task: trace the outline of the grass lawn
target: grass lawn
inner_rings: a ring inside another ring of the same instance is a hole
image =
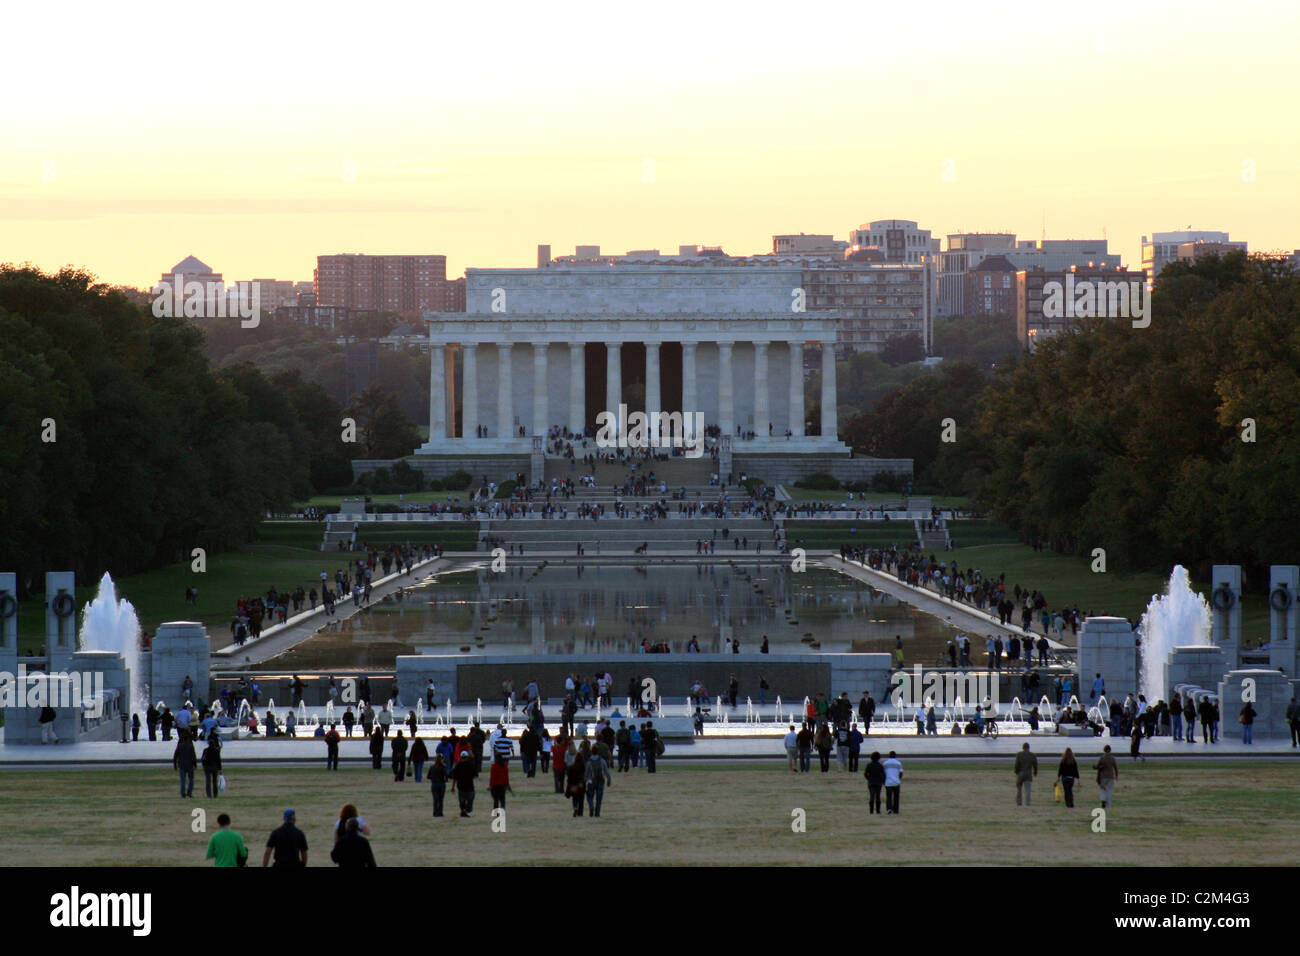
[[[1015,543],[962,546],[972,536],[954,530],[953,535],[959,546],[951,555],[961,568],[980,568],[986,576],[1005,573],[1008,588],[1016,584],[1041,591],[1054,609],[1066,603],[1075,604],[1084,612],[1103,613],[1136,618],[1144,611],[1152,595],[1162,592],[1167,583],[1167,575],[1149,572],[1124,575],[1113,572],[1093,573],[1090,558],[1060,555],[1049,551],[1036,552],[1029,546]],[[1268,614],[1263,599],[1243,601],[1243,643],[1254,647],[1268,639]],[[1208,596],[1208,586],[1200,585],[1199,590]]]
[[[785,489],[793,500],[799,502],[843,502],[848,500],[849,491],[841,490],[821,490],[798,488],[791,484],[785,484]],[[854,502],[864,502],[864,507],[884,502],[899,506],[906,496],[900,493],[874,492],[866,493],[854,493]],[[912,495],[913,499],[920,497],[928,497],[933,507],[965,509],[969,507],[969,498],[965,496],[932,496]]]
[[[724,764],[662,761],[659,774],[615,774],[600,819],[571,817],[571,803],[555,793],[549,776],[526,780],[513,761],[504,832],[493,832],[490,796],[482,780],[471,819],[459,819],[450,798],[446,818],[433,819],[428,784],[394,783],[391,770],[345,765],[342,771],[227,765],[228,793],[220,799],[204,799],[201,772],[193,800],[178,798],[176,775],[167,768],[8,771],[21,785],[0,789],[0,817],[24,822],[6,831],[2,864],[52,866],[203,865],[208,833],[192,832],[194,810],[206,810],[209,833],[224,810],[250,847],[250,865],[259,865],[268,832],[280,823],[282,808],[293,805],[310,846],[310,866],[330,866],[331,829],[342,803],[355,803],[372,828],[371,844],[379,865],[693,864],[810,865],[883,865],[936,864],[1057,866],[1064,860],[1083,865],[1291,865],[1300,836],[1292,761],[1124,763],[1104,833],[1091,829],[1097,789],[1086,779],[1076,791],[1076,808],[1052,802],[1053,761],[1045,759],[1030,807],[1017,807],[1011,762],[909,761],[905,752],[900,816],[868,816],[864,779],[837,771],[792,775],[781,761]],[[806,814],[806,832],[792,831],[795,811]]]
[[[373,504],[424,503],[434,502],[441,503],[450,503],[457,500],[462,503],[466,502],[469,494],[468,490],[462,491],[430,491],[410,492],[403,495],[395,494],[372,494],[368,496]],[[307,507],[338,507],[345,498],[354,498],[359,496],[319,495],[294,504],[294,509],[300,511]]]
[[[296,521],[263,521],[260,540],[238,551],[207,555],[205,573],[194,573],[188,561],[117,580],[118,595],[134,603],[144,631],[153,633],[163,621],[192,620],[204,623],[217,638],[225,638],[237,598],[265,592],[272,585],[281,590],[318,585],[321,570],[331,574],[354,556],[346,553],[323,553],[318,550],[324,530],[323,522]],[[414,523],[365,531],[361,537],[367,544],[440,544],[448,550],[475,550],[478,525]],[[21,603],[19,618],[19,649],[21,654],[35,654],[45,642],[43,596],[39,596]],[[79,582],[76,597],[79,611],[93,597],[99,581]],[[200,599],[197,608],[184,602],[185,589],[197,585]]]

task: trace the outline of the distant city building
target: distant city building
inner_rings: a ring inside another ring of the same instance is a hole
[[[1016,280],[1017,268],[1005,256],[992,254],[966,273],[964,295],[965,307],[964,316],[993,316],[1000,315],[1011,316],[1016,314],[1017,292]]]
[[[780,256],[828,255],[840,258],[848,251],[849,243],[843,240],[836,240],[830,235],[798,233],[794,234],[773,236],[772,254]]]
[[[989,314],[982,309],[982,301],[968,304],[965,297],[967,287],[966,274],[990,256],[1001,256],[1018,270],[1062,271],[1072,269],[1116,268],[1122,265],[1121,255],[1109,252],[1107,239],[1015,240],[1014,234],[1002,233],[949,234],[948,250],[939,256],[936,302],[936,315],[951,316]]]
[[[331,329],[342,328],[347,320],[371,310],[360,310],[337,306],[317,306],[311,300],[312,296],[301,296],[298,304],[281,306],[275,309],[273,313],[277,319],[296,322],[301,324]]]
[[[1235,250],[1247,251],[1247,242],[1232,242],[1228,232],[1185,230],[1171,232],[1155,233],[1150,236],[1142,236],[1142,267],[1148,278],[1154,280],[1168,263],[1184,259],[1193,259],[1198,255],[1193,248],[1184,254],[1180,254],[1181,247],[1203,243],[1212,244],[1219,252]]]
[[[381,255],[339,254],[318,257],[314,278],[314,288],[318,306],[341,306],[354,309],[406,313],[444,310],[446,306],[446,257],[441,255]]]
[[[905,220],[880,220],[858,226],[850,235],[851,251],[875,248],[882,253],[886,262],[896,263],[919,264],[932,261],[939,253],[939,240],[933,238],[930,230],[920,229],[915,221]]]
[[[662,254],[658,249],[635,250],[622,255],[602,254],[599,245],[578,246],[572,256],[553,256],[549,246],[539,246],[538,267],[593,268],[640,265],[743,266],[758,268],[796,267],[801,269],[803,305],[807,311],[833,311],[841,316],[838,328],[837,350],[841,355],[859,351],[879,351],[891,337],[916,336],[928,352],[932,344],[932,265],[928,260],[916,263],[888,262],[881,251],[872,247],[845,254],[846,243],[806,236],[823,252],[758,254],[746,256],[728,255],[718,246],[680,245],[676,254]],[[773,237],[773,248],[782,248],[781,237]],[[791,287],[792,307],[796,289]]]
[[[262,309],[272,313],[283,306],[293,306],[298,304],[299,298],[303,293],[313,293],[313,282],[298,282],[287,280],[265,279],[254,279],[259,292]]]
[[[206,264],[191,255],[186,257],[160,276],[159,285],[170,285],[173,281],[174,277],[179,276],[183,282],[196,281],[205,284],[212,283],[224,290],[224,281],[221,273],[215,272]]]
[[[1018,339],[1024,347],[1033,350],[1047,337],[1068,329],[1077,321],[1074,317],[1046,315],[1044,308],[1045,295],[1044,290],[1048,283],[1057,282],[1064,286],[1072,275],[1074,284],[1091,282],[1123,285],[1128,294],[1141,289],[1145,295],[1146,277],[1144,272],[1116,266],[1105,268],[1089,267],[1053,270],[1038,269],[1021,270],[1016,273],[1016,315]]]

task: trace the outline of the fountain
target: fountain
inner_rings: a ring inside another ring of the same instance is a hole
[[[82,651],[105,651],[122,655],[132,682],[130,711],[142,711],[148,709],[148,696],[141,678],[139,659],[140,627],[134,606],[128,601],[118,599],[115,584],[107,571],[101,579],[95,596],[83,609],[79,646]]]
[[[306,727],[310,725],[310,720],[307,706],[304,701],[300,701],[297,710],[297,721],[300,726]]]
[[[236,723],[241,726],[246,725],[248,717],[251,712],[251,707],[247,699],[241,699],[236,718]]]
[[[1154,595],[1142,617],[1141,624],[1142,642],[1139,671],[1139,687],[1152,707],[1159,700],[1168,698],[1164,682],[1164,667],[1175,647],[1186,646],[1210,645],[1212,615],[1206,599],[1191,589],[1188,571],[1179,564],[1173,567],[1164,595]]]
[[[476,698],[475,722],[481,726],[482,722],[482,702],[480,698]]]

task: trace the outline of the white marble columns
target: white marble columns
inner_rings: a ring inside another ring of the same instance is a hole
[[[837,430],[837,396],[834,342],[821,342],[822,363],[821,402],[821,434],[824,439],[835,439]]]
[[[646,361],[645,410],[650,427],[650,439],[652,443],[657,439],[659,420],[658,413],[662,410],[660,360],[660,343],[648,341],[645,345]]]
[[[433,442],[446,437],[447,431],[447,410],[445,380],[446,367],[444,346],[432,345],[430,352],[429,442]]]
[[[698,402],[697,393],[696,343],[682,343],[682,409],[683,415],[693,421],[694,414],[700,410]]]
[[[496,439],[511,439],[515,437],[513,421],[513,390],[511,369],[512,345],[499,343],[497,347],[498,367],[498,399],[497,404],[498,418]]]
[[[531,434],[545,436],[549,429],[547,343],[534,343],[533,348],[534,357],[533,408]]]
[[[803,344],[799,342],[789,342],[789,427],[793,438],[803,438],[805,433],[804,384],[803,379]]]
[[[754,369],[754,409],[753,416],[755,437],[765,438],[770,435],[770,413],[769,392],[770,386],[768,370],[768,342],[757,341],[753,343],[755,364]]]
[[[468,342],[462,346],[463,363],[462,428],[462,438],[478,437],[479,418],[478,409],[477,344]]]
[[[770,442],[775,453],[782,442],[793,451],[808,451],[824,442],[837,444],[837,388],[834,343],[823,329],[806,340],[796,332],[775,331],[724,340],[707,333],[680,343],[680,406],[676,396],[675,343],[666,369],[662,341],[648,336],[607,342],[604,407],[615,412],[623,401],[622,346],[629,341],[645,342],[645,413],[679,412],[691,419],[700,412],[725,435],[735,438],[739,424],[743,433],[753,432],[754,451]],[[553,425],[565,425],[577,435],[586,428],[588,407],[586,343],[551,337],[537,341],[439,341],[430,346],[429,450],[458,439],[482,438],[517,443],[526,437],[546,435]],[[807,342],[821,349],[821,436],[807,437],[803,366]],[[514,348],[528,344],[532,349],[532,368],[514,376]],[[568,348],[568,359],[552,367],[550,350]],[[457,428],[455,378],[462,376],[460,422]],[[479,350],[495,346],[495,362],[479,363]],[[479,450],[495,453],[509,450],[484,445]],[[674,391],[665,395],[666,381]]]
[[[610,426],[611,434],[617,434],[618,409],[622,399],[621,364],[621,343],[608,343],[607,350],[606,401],[606,409],[614,414],[615,422]]]
[[[585,430],[586,414],[585,403],[586,399],[585,384],[585,347],[583,343],[571,343],[569,347],[570,355],[569,431],[579,435]]]
[[[732,342],[718,342],[719,354],[719,427],[723,435],[735,436],[734,400],[733,395]]]

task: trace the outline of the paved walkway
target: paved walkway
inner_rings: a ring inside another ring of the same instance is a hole
[[[215,670],[259,663],[281,654],[311,637],[325,624],[346,620],[367,606],[354,607],[349,597],[335,604],[336,614],[326,617],[323,603],[288,618],[284,623],[265,628],[258,639],[248,641],[241,647],[232,643],[212,653],[210,667]],[[409,573],[395,572],[372,581],[371,603],[377,602],[400,588],[417,585],[434,573],[451,567],[457,562],[444,556],[416,562]],[[425,571],[421,576],[416,571]]]
[[[1123,768],[1132,763],[1126,739],[1103,737],[1063,737],[1053,736],[1004,736],[997,739],[899,736],[869,736],[863,744],[864,752],[895,750],[902,759],[996,759],[1010,762],[1026,741],[1041,760],[1058,757],[1069,746],[1080,760],[1094,761],[1108,743]],[[169,770],[175,739],[169,742],[94,742],[52,746],[30,745],[8,747],[0,744],[0,767],[36,769],[88,765],[162,765]],[[1283,759],[1300,757],[1300,749],[1291,747],[1288,738],[1258,739],[1251,747],[1241,745],[1239,737],[1208,745],[1157,738],[1143,743],[1142,754],[1156,762],[1174,759],[1214,760],[1233,759]],[[688,740],[667,739],[664,760],[785,759],[781,738],[733,738],[711,737]],[[324,761],[325,745],[321,739],[299,737],[295,739],[242,739],[225,743],[222,754],[224,764],[307,764]],[[344,763],[369,763],[368,741],[362,739],[359,735],[341,742],[340,755]],[[435,736],[428,732],[421,735],[427,741]],[[385,747],[385,766],[391,752]]]
[[[950,622],[956,627],[977,631],[979,636],[999,633],[1024,639],[1026,632],[1017,626],[1002,625],[997,617],[968,604],[947,598],[932,590],[901,582],[895,575],[879,571],[855,561],[845,561],[836,554],[822,558],[827,566],[841,571],[928,613]],[[1049,646],[1055,651],[1074,650],[1048,636]],[[983,651],[979,641],[972,639],[972,655]],[[1030,631],[1036,638],[1039,633]]]

